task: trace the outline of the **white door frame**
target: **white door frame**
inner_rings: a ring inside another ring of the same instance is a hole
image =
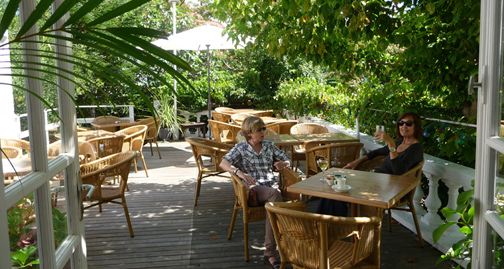
[[[481,85],[478,95],[477,142],[474,203],[475,208],[472,263],[472,268],[492,268],[493,262],[493,249],[491,233],[492,228],[504,239],[504,222],[495,210],[494,199],[496,188],[498,153],[504,154],[504,140],[500,136],[500,131],[503,66],[503,49],[502,45],[503,21],[503,5],[501,1],[493,0],[481,0],[480,33],[479,78]]]
[[[59,89],[58,93],[62,138],[62,154],[49,162],[47,156],[44,110],[44,104],[31,94],[26,93],[29,132],[30,136],[30,152],[33,172],[5,188],[0,186],[0,208],[3,212],[28,195],[33,192],[36,215],[37,235],[37,244],[41,268],[63,268],[70,258],[73,268],[87,268],[84,232],[84,227],[81,215],[81,201],[79,196],[81,185],[80,181],[79,164],[76,129],[76,110],[69,95],[74,96],[74,85],[67,79],[58,78],[58,84],[66,91]],[[68,235],[56,250],[55,248],[49,180],[61,171],[65,172],[64,177],[68,230]],[[7,214],[0,214],[0,238],[0,268],[11,268],[7,219]],[[23,23],[35,8],[36,0],[22,0],[20,4],[20,18]],[[27,78],[24,86],[37,94],[43,96],[42,84],[39,79]],[[57,53],[71,54],[71,43],[58,41],[56,48]],[[38,43],[23,43],[23,54],[28,49],[35,51],[39,49]],[[36,56],[25,56],[24,60],[36,63],[41,60]],[[56,64],[63,69],[72,70],[72,66],[62,61]],[[34,77],[40,77],[40,72],[31,70],[25,73]],[[56,10],[63,0],[54,0],[52,10]],[[38,32],[35,25],[26,35]],[[30,39],[38,42],[38,36],[34,34]],[[31,68],[40,68],[37,64],[26,65]],[[55,28],[62,24],[63,19],[56,23]],[[3,170],[0,165],[0,173]]]

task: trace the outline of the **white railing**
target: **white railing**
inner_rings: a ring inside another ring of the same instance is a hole
[[[453,244],[462,239],[465,235],[459,232],[457,226],[452,226],[435,245],[432,236],[433,230],[440,226],[443,222],[438,213],[441,208],[441,201],[438,194],[439,181],[442,181],[448,188],[448,200],[447,207],[456,208],[456,203],[460,188],[467,190],[472,189],[471,182],[475,177],[475,170],[455,163],[426,154],[424,154],[425,162],[423,168],[423,173],[427,178],[429,182],[428,187],[429,192],[424,201],[425,209],[419,204],[425,195],[419,185],[414,196],[415,207],[419,220],[423,239],[431,244],[440,251],[444,253],[451,248]],[[320,119],[308,117],[297,119],[301,122],[317,122],[327,127],[330,132],[341,132],[360,139],[364,146],[365,151],[373,150],[382,146],[374,143],[373,137],[363,133],[359,133],[351,129],[346,129],[342,126],[330,123]],[[396,210],[391,212],[393,218],[416,234],[416,230],[411,213]],[[451,221],[457,221],[457,215],[455,215]],[[502,182],[503,178],[497,181]]]
[[[24,114],[17,115],[15,121],[17,122],[18,134],[17,139],[29,138],[29,130],[21,130],[21,118],[27,118],[28,115],[26,113]],[[48,132],[55,129],[59,127],[59,123],[49,123],[48,118],[48,114],[53,112],[49,110],[44,110],[45,126],[47,143],[49,143],[49,137]],[[121,117],[121,119],[133,121],[135,120],[134,105],[116,105],[115,108],[128,107],[128,117]],[[77,124],[87,124],[91,123],[94,118],[77,118]],[[98,107],[95,105],[91,105],[87,106],[80,106],[81,109],[95,109]],[[115,107],[110,105],[103,105],[99,107],[105,108],[108,107]]]

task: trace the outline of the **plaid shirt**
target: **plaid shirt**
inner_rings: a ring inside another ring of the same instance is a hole
[[[289,159],[288,155],[283,151],[276,147],[272,141],[263,141],[261,151],[258,155],[256,152],[248,142],[243,142],[237,143],[233,149],[227,154],[223,158],[227,159],[232,165],[238,168],[243,172],[248,174],[256,180],[258,185],[272,186],[275,182],[275,178],[273,172],[273,162],[290,160]]]

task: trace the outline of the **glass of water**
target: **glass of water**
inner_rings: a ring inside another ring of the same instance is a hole
[[[383,125],[376,125],[376,132],[385,132],[385,126]],[[374,142],[376,145],[379,141],[375,139]]]

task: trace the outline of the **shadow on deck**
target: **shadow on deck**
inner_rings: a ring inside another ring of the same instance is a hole
[[[131,172],[129,184],[130,191],[126,195],[135,237],[130,239],[122,206],[110,204],[104,205],[102,214],[95,208],[85,211],[85,227],[89,268],[267,268],[262,262],[264,235],[264,221],[249,224],[249,241],[250,259],[248,263],[244,261],[243,231],[242,216],[238,215],[231,240],[227,239],[234,203],[233,187],[229,178],[211,177],[204,179],[198,205],[194,206],[194,194],[197,169],[188,143],[184,142],[160,143],[163,160],[159,159],[156,153],[152,157],[148,145],[144,150],[150,177],[146,178],[141,163],[138,173]],[[426,247],[420,248],[415,234],[396,223],[390,234],[387,230],[387,221],[383,222],[381,257],[381,268],[452,268],[452,264],[445,262],[436,267],[435,262],[441,253],[426,243]],[[317,201],[309,201],[308,210],[313,211]]]

